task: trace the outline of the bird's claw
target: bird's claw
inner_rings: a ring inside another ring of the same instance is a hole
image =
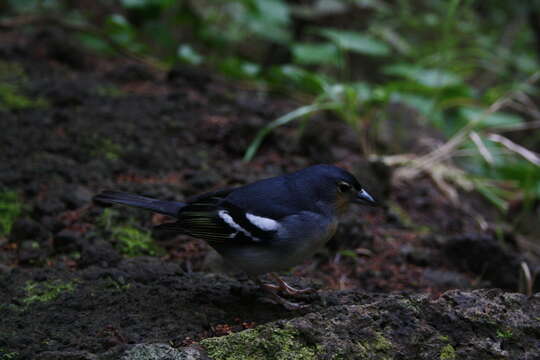
[[[316,292],[316,290],[312,288],[298,289],[295,288],[286,283],[286,282],[274,273],[271,273],[271,276],[280,284],[278,285],[272,285],[276,290],[280,290],[292,296],[300,295],[303,294],[307,294]],[[268,284],[266,285],[270,285],[272,284]]]
[[[285,299],[274,293],[271,293],[271,297],[265,297],[261,298],[261,301],[269,303],[278,305],[282,305],[285,309],[290,310],[298,310],[303,309],[308,307],[308,305],[306,304],[298,303],[289,301]]]
[[[259,279],[258,281],[263,289],[271,296],[263,298],[263,301],[275,304],[279,304],[283,306],[289,310],[297,310],[302,309],[308,307],[308,305],[300,303],[291,302],[278,295],[280,291],[286,294],[291,296],[295,296],[301,294],[306,294],[315,292],[316,290],[312,288],[301,289],[297,289],[291,286],[275,274],[273,273],[269,275],[276,280],[278,284],[262,283]]]

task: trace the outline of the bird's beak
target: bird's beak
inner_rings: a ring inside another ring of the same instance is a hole
[[[363,189],[357,193],[355,198],[355,202],[359,204],[371,206],[377,206],[378,204],[374,198],[368,193]]]

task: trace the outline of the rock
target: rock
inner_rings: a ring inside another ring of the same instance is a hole
[[[174,84],[181,84],[185,82],[189,83],[192,86],[201,90],[204,90],[208,84],[212,81],[212,76],[206,71],[205,71],[200,68],[187,65],[177,64],[169,71],[166,77],[167,81]]]
[[[135,345],[125,352],[121,359],[122,360],[199,360],[210,360],[203,351],[194,347],[188,347],[181,349],[176,349],[168,345],[156,343],[157,344],[139,344]]]
[[[30,218],[25,217],[17,219],[14,223],[10,235],[10,241],[15,242],[21,242],[27,240],[41,241],[48,238],[49,233],[42,225]]]
[[[207,189],[212,187],[218,182],[220,178],[218,174],[211,170],[206,170],[208,171],[203,171],[197,172],[187,178],[187,182],[195,189]]]
[[[460,269],[468,272],[472,272],[491,282],[493,286],[515,291],[518,287],[518,278],[520,263],[523,257],[509,247],[503,246],[502,242],[489,235],[479,234],[466,234],[448,238],[443,248],[444,257],[449,260]]]
[[[400,253],[405,256],[406,260],[410,263],[415,265],[424,267],[430,265],[432,257],[430,250],[425,248],[417,247],[413,246],[409,244],[404,244],[400,249]]]
[[[42,215],[50,215],[57,214],[65,210],[65,205],[63,202],[56,198],[51,198],[49,199],[45,199],[37,202],[36,207],[37,212],[41,214]]]
[[[308,307],[299,311],[291,311],[257,300],[255,288],[247,292],[232,290],[243,285],[240,281],[221,275],[199,273],[183,274],[178,264],[166,263],[150,258],[131,258],[121,262],[115,267],[101,267],[97,265],[77,271],[56,266],[30,271],[18,268],[0,276],[2,319],[0,323],[0,339],[3,347],[19,353],[21,359],[33,359],[47,351],[57,351],[59,360],[68,351],[74,352],[74,359],[86,360],[88,353],[81,355],[77,351],[86,351],[100,359],[137,359],[144,355],[148,358],[177,359],[206,359],[198,348],[173,349],[174,345],[196,340],[212,360],[233,359],[441,359],[540,359],[539,337],[540,333],[540,294],[530,297],[495,289],[468,291],[450,290],[434,301],[428,294],[410,295],[368,293],[360,290],[326,291],[301,297]],[[40,298],[25,307],[28,296]],[[43,342],[52,337],[47,334],[55,334],[52,342]]]
[[[133,63],[131,64],[127,64],[116,67],[112,70],[107,73],[107,78],[114,81],[125,82],[150,81],[155,80],[155,76],[147,66],[142,64],[137,64]]]
[[[113,247],[110,243],[104,240],[100,239],[95,240],[85,244],[81,252],[81,256],[79,260],[79,267],[84,268],[93,265],[100,265],[106,267],[113,265],[119,262],[122,258],[120,254]]]
[[[81,247],[80,241],[82,233],[67,229],[63,229],[58,233],[54,236],[53,243],[54,247],[56,251],[61,252],[80,251]]]
[[[35,51],[35,54],[46,52],[49,57],[59,62],[67,65],[74,69],[83,70],[87,68],[89,64],[80,43],[75,42],[72,37],[70,37],[69,31],[62,30],[60,27],[52,27],[41,30],[31,39],[32,47]]]
[[[50,215],[52,216],[43,216],[41,219],[41,223],[49,232],[56,233],[60,232],[65,226],[65,224],[57,217]]]
[[[434,269],[430,268],[426,268],[423,275],[425,281],[438,287],[446,289],[451,288],[458,288],[462,289],[471,287],[471,281],[464,276],[464,275],[457,272],[441,270]]]
[[[24,264],[35,265],[43,262],[47,256],[49,252],[48,245],[40,243],[34,240],[25,240],[19,243],[18,260],[19,264]]]
[[[179,264],[173,263],[165,263],[154,257],[147,256],[147,257],[140,256],[135,259],[124,259],[116,266],[119,270],[130,274],[130,279],[134,280],[143,284],[151,283],[155,280],[156,276],[165,277],[171,277],[183,273]]]
[[[76,209],[84,206],[90,204],[93,194],[89,189],[84,186],[78,185],[67,185],[63,190],[61,197],[61,199],[65,202],[68,207],[72,209]]]
[[[62,108],[77,106],[82,105],[85,99],[89,99],[89,90],[78,82],[70,80],[57,80],[55,81],[46,81],[42,84],[43,90],[43,94],[51,104],[57,107]]]
[[[512,294],[494,289],[490,290],[464,291],[454,290],[446,293],[436,300],[430,300],[425,296],[413,296],[387,295],[376,301],[330,307],[288,320],[282,320],[222,337],[204,339],[200,343],[212,359],[267,359],[274,358],[307,359],[315,358],[366,359],[476,359],[540,359],[540,350],[538,336],[540,332],[540,293],[531,299],[519,294]]]
[[[98,357],[96,355],[89,353],[85,351],[46,351],[36,356],[35,360],[98,360]]]

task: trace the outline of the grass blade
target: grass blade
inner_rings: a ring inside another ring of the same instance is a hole
[[[255,138],[247,149],[243,159],[246,162],[251,161],[265,137],[273,130],[278,127],[286,124],[296,119],[319,111],[333,109],[337,108],[337,104],[333,103],[324,103],[320,104],[316,103],[314,104],[308,105],[300,107],[276,119],[271,122],[258,132]]]

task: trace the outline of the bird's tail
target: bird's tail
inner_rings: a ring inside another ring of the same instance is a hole
[[[177,217],[179,212],[186,204],[181,202],[169,201],[164,201],[124,192],[106,190],[97,195],[92,199],[96,202],[101,203],[113,204],[112,203],[125,205],[149,210],[174,217]]]

